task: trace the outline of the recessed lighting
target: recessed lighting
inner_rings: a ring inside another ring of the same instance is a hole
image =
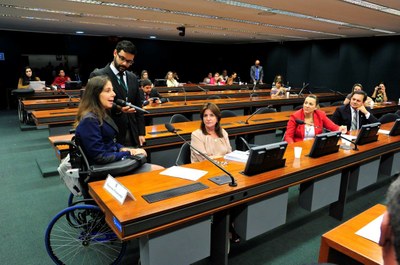
[[[158,37],[154,36],[151,36],[148,38],[152,39],[156,39]]]
[[[74,33],[79,34],[84,34],[84,31],[77,31]]]

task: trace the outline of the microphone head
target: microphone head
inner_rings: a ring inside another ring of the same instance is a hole
[[[300,125],[302,124],[306,124],[305,123],[303,120],[297,119],[296,118],[295,122]]]
[[[176,129],[174,127],[171,123],[167,123],[166,122],[165,127],[168,131],[168,132],[175,133],[176,133]]]
[[[122,106],[126,106],[126,102],[125,101],[121,99],[117,99],[115,102],[117,105]]]

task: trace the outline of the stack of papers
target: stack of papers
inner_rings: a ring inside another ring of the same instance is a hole
[[[232,152],[225,155],[224,158],[224,159],[228,160],[239,161],[237,162],[242,162],[246,163],[248,159],[249,155],[249,152],[247,151],[242,151],[236,150]]]

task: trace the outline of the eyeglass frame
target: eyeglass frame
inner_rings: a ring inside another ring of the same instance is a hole
[[[116,53],[118,57],[123,63],[127,63],[128,65],[132,65],[134,62],[134,60],[128,60],[123,56],[118,53]]]

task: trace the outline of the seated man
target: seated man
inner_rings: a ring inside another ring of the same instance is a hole
[[[400,265],[400,218],[399,214],[400,208],[400,178],[398,177],[390,186],[388,190],[387,197],[388,204],[387,207],[387,211],[384,215],[383,220],[381,224],[381,234],[379,244],[382,248],[382,253],[384,265]]]
[[[332,119],[333,122],[338,125],[343,125],[347,126],[347,130],[356,130],[360,129],[362,125],[378,122],[378,119],[374,115],[370,113],[370,107],[365,107],[364,103],[367,99],[367,94],[363,91],[354,91],[351,96],[350,104],[344,105],[337,108],[334,113]]]
[[[158,89],[154,88],[152,82],[148,79],[143,79],[141,83],[141,89],[143,93],[139,94],[141,95],[142,105],[144,106],[148,105],[152,103],[161,103],[168,102],[168,100],[167,98],[163,98],[157,90]]]

